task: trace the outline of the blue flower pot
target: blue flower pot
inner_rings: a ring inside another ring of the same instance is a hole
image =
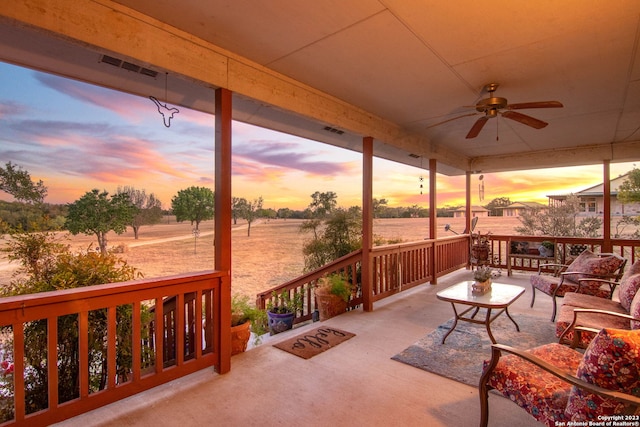
[[[270,335],[274,335],[284,331],[292,329],[294,320],[294,313],[274,313],[267,311],[268,319],[268,323]]]

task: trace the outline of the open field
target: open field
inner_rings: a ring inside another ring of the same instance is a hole
[[[302,245],[308,236],[299,232],[300,220],[263,220],[252,224],[251,235],[247,236],[246,223],[239,223],[233,228],[232,241],[232,284],[234,292],[249,295],[252,299],[259,292],[290,280],[300,275],[303,269]],[[146,278],[213,269],[214,261],[213,235],[214,225],[213,220],[200,224],[200,236],[195,240],[190,223],[165,223],[141,227],[139,239],[135,241],[131,230],[121,235],[111,234],[108,238],[110,247],[121,245],[126,249],[121,255],[128,263],[141,271]],[[408,242],[423,239],[429,235],[427,218],[413,219],[374,219],[374,234],[388,240]],[[514,227],[520,224],[515,218],[490,217],[480,219],[475,230],[483,233],[490,232],[496,234],[512,234]],[[444,225],[450,222],[452,231],[460,232],[464,230],[464,218],[438,218],[438,235],[442,237],[453,233],[444,231]],[[70,236],[69,242],[73,247],[85,250],[96,246],[95,236]],[[0,260],[0,284],[8,283],[17,263],[8,263],[4,254]]]

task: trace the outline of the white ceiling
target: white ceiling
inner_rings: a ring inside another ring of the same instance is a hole
[[[508,160],[522,158],[529,152],[548,152],[548,162],[531,161],[529,168],[581,164],[595,160],[579,154],[610,143],[612,153],[617,145],[640,141],[640,64],[638,57],[640,34],[640,1],[552,0],[521,1],[497,0],[490,2],[459,0],[454,2],[415,0],[281,0],[275,1],[221,0],[120,0],[116,2],[315,88],[427,138],[435,146],[468,159],[499,156],[506,164],[492,168],[509,170]],[[113,71],[96,61],[96,52],[86,48],[71,49],[65,42],[0,22],[0,59],[146,95],[160,84],[164,87],[164,76],[155,80],[127,73],[115,83]],[[235,119],[358,150],[362,136],[347,132],[341,136],[321,130],[325,124],[238,96],[234,99]],[[471,106],[488,94],[482,92],[483,85],[493,82],[501,84],[495,96],[507,98],[510,103],[555,100],[564,103],[564,108],[518,110],[550,124],[540,131],[502,117],[490,120],[476,139],[464,138],[481,113],[433,126],[445,120],[476,112]],[[174,103],[212,112],[211,97],[190,81],[171,78]],[[376,155],[411,164],[420,164],[406,151],[380,141],[376,146]],[[626,151],[611,158],[615,162],[640,160],[640,152]],[[554,156],[554,149],[575,148],[575,155]],[[440,172],[461,173],[442,166]]]

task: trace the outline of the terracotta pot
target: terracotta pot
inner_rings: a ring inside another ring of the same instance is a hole
[[[336,295],[327,292],[316,290],[315,294],[318,307],[320,322],[345,312],[348,304],[345,300]]]
[[[231,326],[231,355],[239,354],[245,351],[247,347],[249,339],[251,334],[250,329],[251,322],[248,321],[244,323],[236,326]]]

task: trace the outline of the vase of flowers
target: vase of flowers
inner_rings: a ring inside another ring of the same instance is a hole
[[[474,282],[472,285],[472,293],[477,294],[483,294],[491,290],[491,279],[492,269],[487,266],[481,266],[476,269],[473,274]]]

